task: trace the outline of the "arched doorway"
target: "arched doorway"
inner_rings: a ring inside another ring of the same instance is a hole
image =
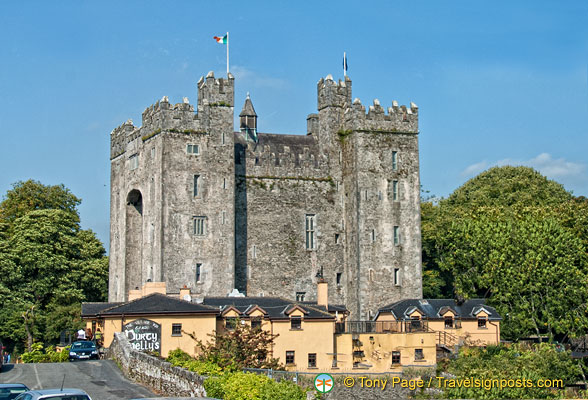
[[[128,290],[142,287],[142,257],[143,235],[143,201],[141,191],[134,189],[129,192],[127,198],[126,207],[125,260],[125,299],[128,294]]]

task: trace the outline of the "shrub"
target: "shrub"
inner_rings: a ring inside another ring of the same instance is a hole
[[[260,400],[306,400],[306,394],[304,390],[300,388],[297,384],[289,381],[285,381],[277,382],[270,380],[263,386],[260,395]]]

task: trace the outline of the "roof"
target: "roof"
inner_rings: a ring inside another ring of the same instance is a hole
[[[500,320],[502,319],[498,313],[493,307],[486,305],[486,299],[470,299],[460,303],[452,299],[407,299],[379,308],[378,314],[391,312],[397,319],[402,320],[409,319],[409,315],[416,309],[427,319],[442,319],[444,313],[450,310],[454,312],[456,316],[465,319],[475,319],[481,310],[487,313],[489,320]]]
[[[248,93],[242,110],[239,116],[257,116],[251,101]]]
[[[98,314],[102,311],[106,309],[111,308],[123,304],[122,302],[82,302],[82,309],[81,314],[84,318],[84,316],[94,316]]]
[[[324,312],[334,313],[335,312],[346,313],[350,313],[344,305],[330,304],[329,303],[327,307],[321,305],[317,305],[317,303],[316,302],[306,301],[302,301],[304,302],[299,302],[299,304],[308,305],[318,309]]]
[[[289,319],[289,313],[297,306],[307,312],[303,315],[305,319],[325,319],[330,320],[334,318],[332,315],[314,306],[303,303],[297,302],[275,297],[205,297],[203,301],[203,305],[215,307],[220,311],[232,306],[239,311],[241,315],[245,318],[249,317],[248,311],[253,307],[257,306],[266,312],[266,316],[270,319]]]
[[[214,308],[178,299],[159,293],[154,293],[135,300],[102,310],[99,314],[105,316],[127,314],[146,314],[189,313],[218,314],[218,310]]]

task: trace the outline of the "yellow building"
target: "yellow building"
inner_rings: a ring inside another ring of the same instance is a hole
[[[212,340],[213,333],[231,330],[239,323],[265,330],[276,336],[270,354],[289,370],[304,372],[362,372],[367,373],[398,372],[407,367],[435,367],[438,349],[452,350],[456,344],[484,345],[500,341],[499,317],[494,309],[484,304],[483,300],[470,300],[460,305],[451,300],[403,300],[380,309],[374,321],[348,321],[349,312],[343,306],[328,304],[327,284],[321,280],[318,289],[318,302],[296,302],[276,297],[210,297],[194,301],[188,288],[183,288],[179,294],[165,294],[165,284],[151,283],[130,293],[131,301],[120,303],[82,303],[82,314],[89,330],[102,332],[104,346],[109,347],[115,332],[124,332],[136,349],[156,352],[165,357],[172,350],[179,348],[194,356],[199,351],[192,337],[205,342]]]
[[[397,302],[384,307],[380,308],[374,320],[384,323],[399,323],[408,329],[426,324],[428,332],[435,333],[437,345],[449,351],[456,345],[482,346],[500,343],[500,325],[501,317],[493,307],[486,305],[485,299],[472,299],[459,303],[451,299],[410,299]]]

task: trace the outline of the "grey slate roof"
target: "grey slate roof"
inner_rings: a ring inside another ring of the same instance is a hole
[[[81,316],[94,316],[100,313],[101,311],[123,304],[122,302],[110,302],[112,303],[104,302],[82,302],[82,307]]]
[[[205,305],[214,307],[221,311],[228,307],[235,307],[244,317],[247,310],[256,306],[258,306],[267,312],[267,316],[271,319],[290,319],[286,313],[289,309],[297,305],[307,312],[304,319],[333,319],[334,317],[326,312],[316,307],[301,303],[293,302],[285,299],[273,297],[205,297],[203,303]]]
[[[299,302],[299,304],[303,305],[307,305],[325,312],[336,312],[347,313],[349,312],[345,306],[344,305],[328,304],[328,308],[324,307],[325,306],[320,306],[315,302],[307,301]]]
[[[408,315],[417,309],[428,319],[443,319],[442,315],[448,308],[455,312],[456,316],[465,319],[475,319],[479,311],[483,309],[489,314],[489,320],[500,320],[502,319],[498,313],[493,307],[486,305],[486,299],[469,299],[459,305],[454,299],[406,299],[380,308],[377,314],[390,312],[394,315],[396,319],[403,320],[409,319]]]
[[[109,308],[103,310],[99,314],[104,316],[126,314],[145,314],[188,313],[218,314],[218,310],[214,308],[174,298],[158,293],[154,293],[144,297]]]
[[[243,108],[239,116],[257,116],[249,96],[248,94],[243,107]]]

